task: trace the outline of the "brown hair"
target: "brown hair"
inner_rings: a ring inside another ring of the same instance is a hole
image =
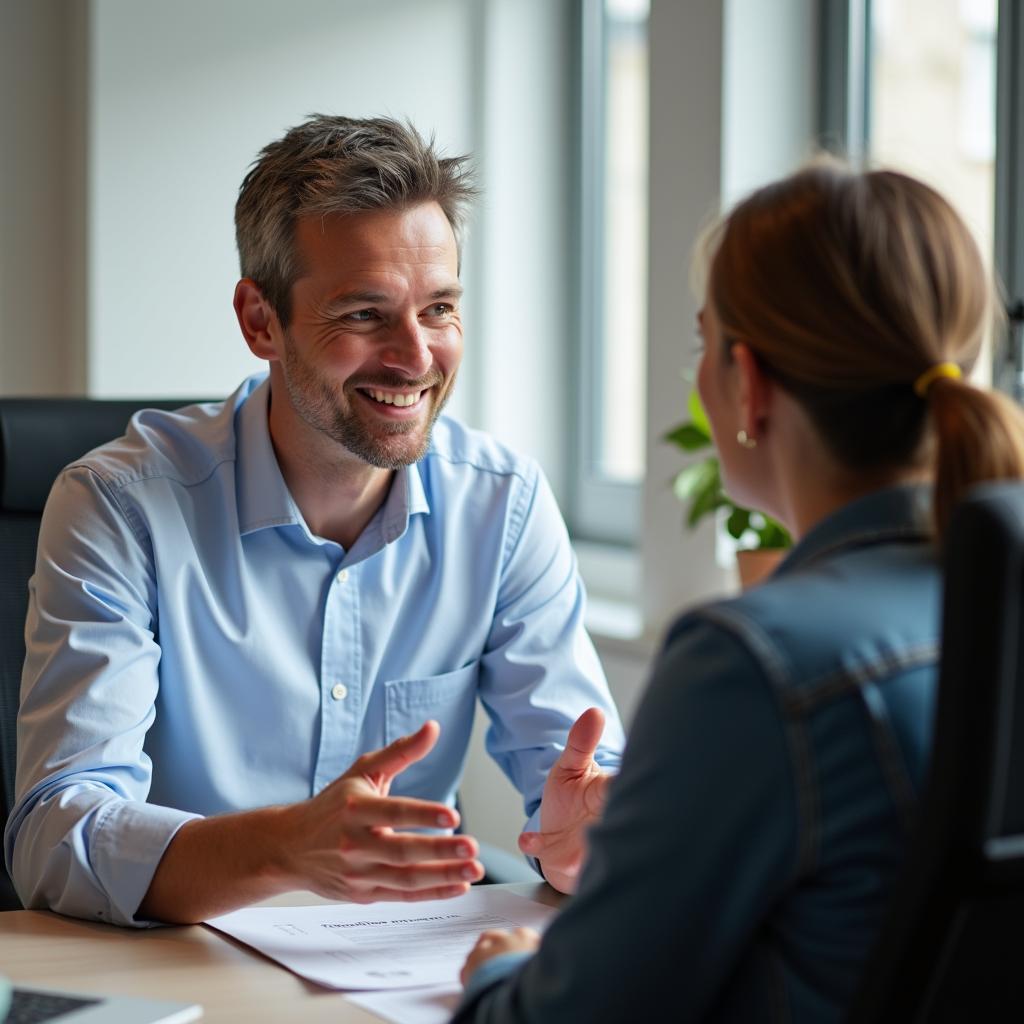
[[[751,195],[729,214],[706,241],[710,259],[708,293],[728,341],[744,340],[772,377],[802,404],[834,455],[853,472],[887,471],[921,464],[931,455],[935,463],[934,519],[941,537],[955,502],[977,481],[1024,477],[1024,415],[1008,398],[950,377],[936,377],[922,399],[913,388],[920,375],[942,361],[957,364],[966,376],[974,364],[996,306],[994,287],[970,233],[955,211],[937,192],[915,179],[890,171],[855,173],[832,161],[816,163]]]
[[[294,250],[294,227],[299,218],[312,215],[346,214],[379,209],[401,209],[423,202],[436,201],[447,216],[461,251],[469,206],[477,194],[467,157],[442,158],[435,150],[433,140],[424,140],[413,126],[389,118],[355,119],[337,116],[313,115],[262,150],[242,182],[235,210],[236,237],[242,275],[255,281],[286,328],[290,317],[290,289],[301,272]]]

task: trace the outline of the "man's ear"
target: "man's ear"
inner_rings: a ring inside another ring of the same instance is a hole
[[[739,373],[740,428],[745,431],[748,437],[757,440],[764,437],[770,420],[774,395],[774,382],[764,371],[759,361],[751,348],[743,342],[738,342],[733,345],[731,354]]]
[[[281,334],[280,324],[276,314],[256,283],[248,278],[242,278],[236,285],[233,301],[233,305],[241,331],[252,353],[259,358],[270,361],[274,361],[280,358],[277,341]]]

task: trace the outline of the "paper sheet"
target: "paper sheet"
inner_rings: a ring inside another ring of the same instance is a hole
[[[447,985],[438,987],[366,992],[346,995],[345,999],[393,1024],[448,1024],[461,998],[462,990],[461,985]]]
[[[456,899],[411,903],[341,904],[300,907],[252,907],[211,919],[205,923],[249,945],[303,977],[327,987],[352,990],[378,990],[457,984],[459,970],[481,931],[491,928],[511,928],[522,925],[542,930],[555,911],[551,908],[492,886],[478,886]]]

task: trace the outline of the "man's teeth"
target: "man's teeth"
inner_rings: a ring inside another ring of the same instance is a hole
[[[377,390],[375,390],[370,393],[376,401],[382,403],[402,407],[412,406],[418,402],[421,396],[422,392],[410,393],[405,394],[401,393],[389,393]]]

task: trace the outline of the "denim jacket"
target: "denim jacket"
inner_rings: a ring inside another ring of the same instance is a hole
[[[604,818],[590,835],[590,855],[577,894],[553,923],[535,957],[501,957],[476,971],[457,1017],[459,1021],[595,1022],[628,1020],[829,1022],[841,1020],[884,912],[904,852],[928,758],[936,693],[941,601],[941,571],[925,527],[927,491],[902,487],[883,490],[845,506],[807,533],[768,582],[734,599],[705,606],[680,618],[670,631],[628,739],[621,774],[613,781]]]

